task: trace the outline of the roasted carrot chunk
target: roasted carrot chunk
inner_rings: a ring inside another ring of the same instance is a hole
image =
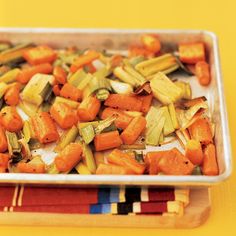
[[[79,69],[85,65],[86,65],[99,58],[99,56],[100,56],[98,52],[91,50],[89,51],[85,54],[81,55],[80,57],[76,59],[74,63],[71,65],[70,69],[72,73],[76,72]]]
[[[7,105],[11,106],[15,106],[19,103],[20,99],[20,84],[18,83],[12,83],[14,84],[10,85],[6,92],[4,96],[4,99]]]
[[[27,163],[25,163],[21,162],[17,164],[17,168],[19,172],[24,173],[36,173],[40,174],[41,173],[45,173],[46,171],[45,165],[44,163],[40,163],[34,164],[29,162]]]
[[[137,97],[129,95],[121,94],[110,94],[108,98],[106,100],[104,104],[105,104],[105,106],[113,107],[114,108],[118,108],[123,110],[136,111],[141,111],[142,107],[142,101],[137,98]]]
[[[119,135],[119,132],[117,131],[110,131],[112,132],[100,133],[102,134],[97,134],[94,139],[95,150],[97,151],[101,151],[113,148],[119,147],[122,143],[122,141]]]
[[[55,164],[57,169],[61,172],[66,172],[71,170],[81,159],[82,150],[82,146],[78,143],[71,143],[64,148],[55,159]]]
[[[219,174],[219,171],[216,156],[216,152],[215,145],[213,144],[208,144],[204,150],[202,167],[202,171],[204,175],[214,176]]]
[[[62,67],[58,66],[55,66],[53,70],[53,74],[57,82],[57,83],[61,84],[65,84],[66,83],[67,75],[65,71]]]
[[[185,156],[195,165],[201,165],[201,164],[203,160],[203,154],[201,145],[199,141],[191,139],[192,140],[188,140],[185,147]]]
[[[141,41],[145,48],[149,51],[154,53],[158,53],[159,52],[161,48],[161,44],[159,40],[157,35],[149,34],[145,34],[141,36]]]
[[[38,113],[33,117],[31,118],[31,122],[32,128],[36,136],[40,143],[48,143],[53,142],[58,140],[59,136],[58,132],[56,128],[55,124],[50,116],[47,112],[40,112],[42,113]]]
[[[99,164],[97,170],[96,169],[96,174],[101,175],[121,175],[130,174],[129,170],[126,168],[122,166],[110,164]]]
[[[200,61],[204,61],[205,59],[205,48],[203,43],[182,43],[184,44],[179,44],[179,52],[180,60],[185,63],[192,64],[194,64]]]
[[[144,160],[146,164],[148,173],[151,175],[155,175],[159,173],[160,172],[158,164],[161,159],[168,151],[152,151],[154,152],[149,152],[145,155],[145,159]]]
[[[76,101],[81,101],[82,97],[82,91],[79,89],[78,89],[72,85],[68,83],[64,84],[64,85],[60,91],[60,96],[62,96],[62,97]]]
[[[133,117],[128,115],[124,112],[121,110],[108,107],[104,109],[101,115],[101,119],[105,119],[113,115],[117,115],[117,119],[115,121],[115,126],[124,130],[130,123],[132,121]]]
[[[40,46],[35,47],[28,50],[23,53],[23,56],[29,64],[34,65],[36,65],[46,63],[51,63],[57,58],[57,54],[56,53],[53,49],[48,46],[44,45],[40,45]]]
[[[4,129],[0,126],[0,153],[7,151],[8,147],[7,140],[6,138]]]
[[[200,142],[203,144],[208,144],[213,142],[212,138],[212,132],[210,126],[209,119],[207,118],[199,118],[189,127],[188,128],[188,129],[190,133],[191,138]]]
[[[55,96],[59,96],[60,95],[61,87],[59,84],[55,84],[52,89],[53,89],[53,92]]]
[[[80,120],[83,121],[93,121],[97,115],[100,109],[101,104],[99,100],[96,97],[92,96],[84,99],[79,106],[77,112]]]
[[[186,158],[178,149],[174,148],[172,149],[163,155],[163,156],[158,163],[158,167],[160,171],[161,172],[168,175],[190,175],[192,172],[194,168],[194,166],[189,159]]]
[[[53,104],[50,109],[50,113],[52,117],[57,123],[61,128],[65,129],[70,128],[78,122],[78,118],[76,110],[73,109],[68,105],[67,104],[58,102]]]
[[[9,159],[10,159],[10,155],[8,154],[6,154],[0,153],[0,173],[5,173],[7,171]]]
[[[129,52],[128,50],[129,55],[127,56],[132,57],[136,57],[141,56],[149,58],[149,57],[153,57],[155,54],[152,52],[148,50],[142,45],[131,45],[129,48]]]
[[[210,84],[211,79],[209,65],[207,62],[203,61],[200,61],[196,63],[195,68],[195,73],[197,77],[200,84],[204,86],[206,86]]]
[[[29,82],[29,81],[35,74],[39,73],[46,74],[50,74],[53,70],[53,69],[52,65],[48,63],[44,63],[44,64],[37,65],[23,69],[18,75],[16,78],[17,81],[23,84],[25,84]]]
[[[129,154],[121,152],[120,150],[116,149],[115,149],[108,155],[107,159],[108,163],[121,166],[126,168],[128,170],[129,174],[143,174],[145,170],[145,165],[143,164],[141,164],[131,157]]]
[[[137,139],[145,128],[146,126],[146,119],[142,116],[138,116],[134,118],[133,119],[125,130],[122,132],[121,136],[120,136],[123,142],[123,143],[128,144],[133,144]]]
[[[151,93],[150,95],[140,96],[137,97],[142,101],[142,103],[141,112],[146,113],[149,111],[152,101],[153,96]]]
[[[21,118],[16,109],[16,107],[12,106],[7,106],[3,108],[0,113],[0,124],[7,130],[11,132],[17,132],[21,130],[23,126],[23,122]]]

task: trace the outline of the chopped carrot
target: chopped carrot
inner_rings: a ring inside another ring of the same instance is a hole
[[[143,164],[141,164],[134,159],[128,154],[121,151],[117,149],[115,149],[108,155],[107,159],[108,163],[125,167],[128,170],[129,174],[143,174],[145,170],[146,166]]]
[[[89,63],[84,66],[84,70],[88,73],[92,73],[96,72],[96,67],[91,63]]]
[[[38,113],[33,117],[30,120],[33,131],[35,134],[40,143],[48,143],[53,142],[58,140],[59,136],[58,132],[56,128],[55,124],[50,116],[47,112],[40,112],[42,113]]]
[[[58,102],[53,104],[50,109],[50,113],[52,117],[57,123],[61,128],[65,129],[70,128],[78,122],[77,112],[68,105],[67,104]]]
[[[94,96],[91,96],[84,99],[83,100],[79,106],[77,112],[78,115],[80,120],[83,121],[93,121],[97,115],[100,109],[101,104],[99,100]]]
[[[79,69],[85,65],[86,65],[99,58],[100,56],[100,54],[98,52],[91,50],[89,51],[85,54],[84,54],[77,58],[73,64],[71,65],[70,69],[72,73],[76,72]]]
[[[110,164],[105,164],[101,163],[100,165],[99,163],[97,170],[96,169],[96,174],[101,175],[123,175],[130,174],[128,169],[122,166]]]
[[[201,164],[203,160],[203,154],[201,145],[199,141],[192,139],[191,139],[187,141],[185,148],[185,156],[195,165],[201,165]]]
[[[207,62],[203,61],[200,61],[196,63],[195,68],[195,73],[198,79],[198,80],[201,85],[205,86],[209,85],[211,80],[210,73],[209,64]]]
[[[111,62],[110,60],[111,66],[113,68],[114,68],[121,65],[123,58],[121,55],[117,54],[115,56],[114,54],[111,58]]]
[[[163,156],[158,163],[158,168],[160,171],[161,172],[168,175],[190,175],[192,172],[194,168],[194,166],[189,159],[186,158],[177,148],[173,148],[163,155]]]
[[[14,83],[10,85],[5,93],[4,98],[5,101],[7,105],[11,106],[15,106],[19,103],[20,99],[20,84],[18,83]]]
[[[105,119],[113,115],[117,115],[117,119],[115,121],[115,126],[124,130],[130,123],[132,121],[133,117],[128,115],[124,112],[121,110],[116,109],[108,107],[104,109],[101,115],[101,119]]]
[[[119,135],[119,132],[117,131],[110,131],[112,132],[100,133],[102,134],[97,134],[94,139],[95,150],[97,151],[101,151],[118,147],[122,144],[122,141]]]
[[[23,56],[29,64],[34,65],[36,65],[46,63],[52,63],[57,57],[57,53],[51,48],[45,45],[41,45],[33,48],[31,48],[23,53]]]
[[[208,118],[199,118],[190,126],[188,128],[191,138],[200,142],[202,143],[200,144],[208,144],[213,142],[212,131],[211,132],[210,122]]]
[[[143,131],[145,129],[146,125],[146,119],[142,116],[138,116],[134,118],[133,119],[125,130],[124,130],[120,136],[124,144],[128,144],[130,145],[134,143]]]
[[[45,173],[46,171],[45,165],[44,163],[40,163],[36,164],[28,162],[29,163],[19,162],[17,165],[17,169],[18,169],[20,173],[36,173],[40,174],[41,173]]]
[[[48,63],[44,63],[44,64],[37,65],[23,69],[18,75],[16,78],[17,81],[23,84],[25,84],[29,82],[29,81],[35,74],[39,73],[46,74],[50,74],[53,70],[53,69],[52,65]]]
[[[23,122],[20,116],[17,111],[15,106],[7,106],[3,108],[0,113],[0,124],[7,130],[11,132],[17,132],[21,130],[23,126]]]
[[[78,89],[72,85],[68,83],[64,84],[64,85],[60,91],[60,96],[62,96],[62,97],[76,101],[81,101],[82,97],[82,91],[79,89]]]
[[[154,152],[149,152],[145,155],[145,159],[144,160],[147,167],[148,173],[151,175],[155,175],[159,173],[160,171],[158,167],[159,167],[158,164],[160,160],[168,151],[152,151]]]
[[[154,53],[148,50],[143,46],[137,45],[131,45],[129,48],[128,55],[130,58],[133,57],[142,56],[147,58],[155,56],[154,55]]]
[[[146,113],[149,111],[152,101],[153,96],[151,93],[150,95],[140,96],[137,97],[142,101],[142,103],[141,112]]]
[[[65,172],[69,171],[81,160],[82,148],[81,144],[77,143],[71,143],[64,148],[55,159],[55,164],[57,169],[61,172]]]
[[[8,167],[8,163],[10,159],[10,155],[8,154],[6,154],[0,153],[0,173],[4,173],[6,172]]]
[[[52,89],[55,96],[59,96],[60,95],[61,87],[59,84],[55,84],[55,86],[54,84]]]
[[[67,75],[65,71],[62,67],[58,66],[55,66],[53,70],[53,74],[56,80],[59,84],[64,84],[66,83]]]
[[[8,147],[7,140],[6,138],[4,129],[0,126],[0,153],[2,153],[6,151],[7,151]]]
[[[110,94],[108,98],[105,101],[105,106],[113,107],[114,108],[118,108],[123,110],[136,111],[141,111],[142,107],[142,101],[140,100],[135,96],[128,95],[122,94]]]
[[[141,36],[141,41],[145,48],[149,51],[154,53],[158,53],[161,49],[161,45],[160,41],[157,36],[158,35],[149,34],[145,34]]]
[[[217,166],[216,152],[215,145],[213,144],[208,144],[204,150],[202,167],[202,171],[204,175],[214,176],[219,174],[218,164]]]
[[[185,63],[192,64],[194,64],[200,61],[204,61],[205,59],[205,48],[203,43],[182,43],[184,44],[179,44],[179,52],[180,60]]]

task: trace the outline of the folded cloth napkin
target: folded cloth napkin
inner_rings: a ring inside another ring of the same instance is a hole
[[[102,187],[98,188],[81,188],[39,187],[17,186],[15,187],[0,187],[0,210],[13,212],[39,212],[62,213],[98,214],[156,214],[167,213],[182,214],[184,206],[186,206],[189,202],[189,189],[159,188],[152,188],[140,187],[134,188],[116,187],[106,188]]]

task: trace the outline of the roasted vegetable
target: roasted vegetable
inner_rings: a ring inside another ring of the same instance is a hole
[[[83,143],[82,145],[83,149],[82,159],[85,164],[90,172],[93,173],[97,172],[96,171],[96,164],[94,159],[92,150],[91,149],[88,144]]]

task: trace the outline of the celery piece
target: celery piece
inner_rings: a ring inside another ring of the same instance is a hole
[[[19,102],[19,106],[24,112],[25,113],[30,117],[34,116],[38,109],[39,108],[35,105],[31,103],[25,101],[21,101]]]
[[[95,133],[98,134],[102,132],[107,128],[110,127],[117,118],[117,116],[115,115],[113,115],[109,117],[104,120],[101,120],[98,125],[95,129]]]
[[[171,118],[174,129],[179,129],[179,123],[177,117],[177,116],[173,102],[172,104],[171,102],[168,106],[169,113]]]
[[[73,126],[68,130],[61,136],[59,141],[54,150],[54,151],[59,152],[65,148],[69,143],[70,145],[70,143],[75,141],[79,133],[79,131],[77,127],[75,126]]]
[[[129,63],[134,67],[141,62],[145,60],[145,57],[141,56],[136,56],[138,57],[131,57],[133,58],[129,59]]]
[[[80,163],[76,165],[75,168],[77,172],[81,175],[91,175],[92,173],[91,172],[85,164],[81,162],[78,162]]]
[[[113,72],[116,77],[118,78],[122,81],[129,84],[133,87],[138,86],[138,84],[136,84],[136,82],[133,76],[128,73],[121,67],[116,67]]]
[[[85,78],[87,74],[82,70],[78,70],[68,78],[68,83],[76,87],[78,86],[81,81]]]
[[[24,121],[23,130],[24,139],[25,139],[27,143],[30,141],[31,137],[31,130],[30,126],[29,121]]]
[[[87,74],[86,76],[79,81],[77,88],[81,90],[84,90],[93,77],[91,74]]]
[[[91,124],[89,125],[88,125],[80,129],[79,128],[79,132],[82,138],[86,144],[88,144],[93,141],[93,140],[95,136],[95,134],[93,126]]]
[[[94,129],[95,128],[98,126],[99,122],[100,121],[93,121],[91,122],[86,122],[78,123],[78,129],[80,129],[89,125],[92,125]]]
[[[4,95],[8,87],[6,83],[4,82],[0,82],[0,97],[1,99]]]
[[[176,81],[175,84],[176,85],[180,88],[182,89],[182,93],[181,98],[186,99],[191,99],[192,95],[191,87],[190,87],[189,83],[188,83],[181,81]]]
[[[7,131],[5,132],[6,136],[8,145],[8,149],[9,153],[11,156],[21,152],[21,146],[19,142],[18,143],[18,139],[16,133],[12,133],[12,132]]]
[[[60,173],[55,164],[56,163],[51,163],[53,164],[48,165],[46,169],[48,174],[59,174]]]
[[[107,77],[111,72],[107,67],[104,67],[98,70],[94,73],[93,74],[94,77],[98,78],[98,79]]]
[[[109,92],[107,89],[99,89],[98,91],[97,89],[96,95],[97,99],[101,101],[105,101],[109,96],[110,93]]]
[[[20,69],[16,68],[14,69],[13,69],[7,72],[0,77],[0,82],[9,83],[15,82],[16,80],[16,78],[20,71]]]
[[[83,142],[82,147],[83,145],[83,154],[82,158],[84,163],[85,163],[88,168],[88,169],[93,175],[96,171],[96,164],[94,159],[92,150],[91,149],[88,145]]]
[[[109,80],[111,86],[114,92],[120,94],[131,94],[133,92],[133,88],[130,84],[117,81],[113,80]]]
[[[171,117],[167,106],[163,106],[165,107],[161,107],[160,110],[163,110],[163,115],[165,118],[165,122],[163,130],[164,136],[166,136],[174,132],[175,131],[174,126],[173,126]]]
[[[65,103],[71,107],[72,108],[76,109],[79,105],[79,103],[75,101],[72,101],[72,100],[57,96],[54,101],[54,103],[60,102]]]

